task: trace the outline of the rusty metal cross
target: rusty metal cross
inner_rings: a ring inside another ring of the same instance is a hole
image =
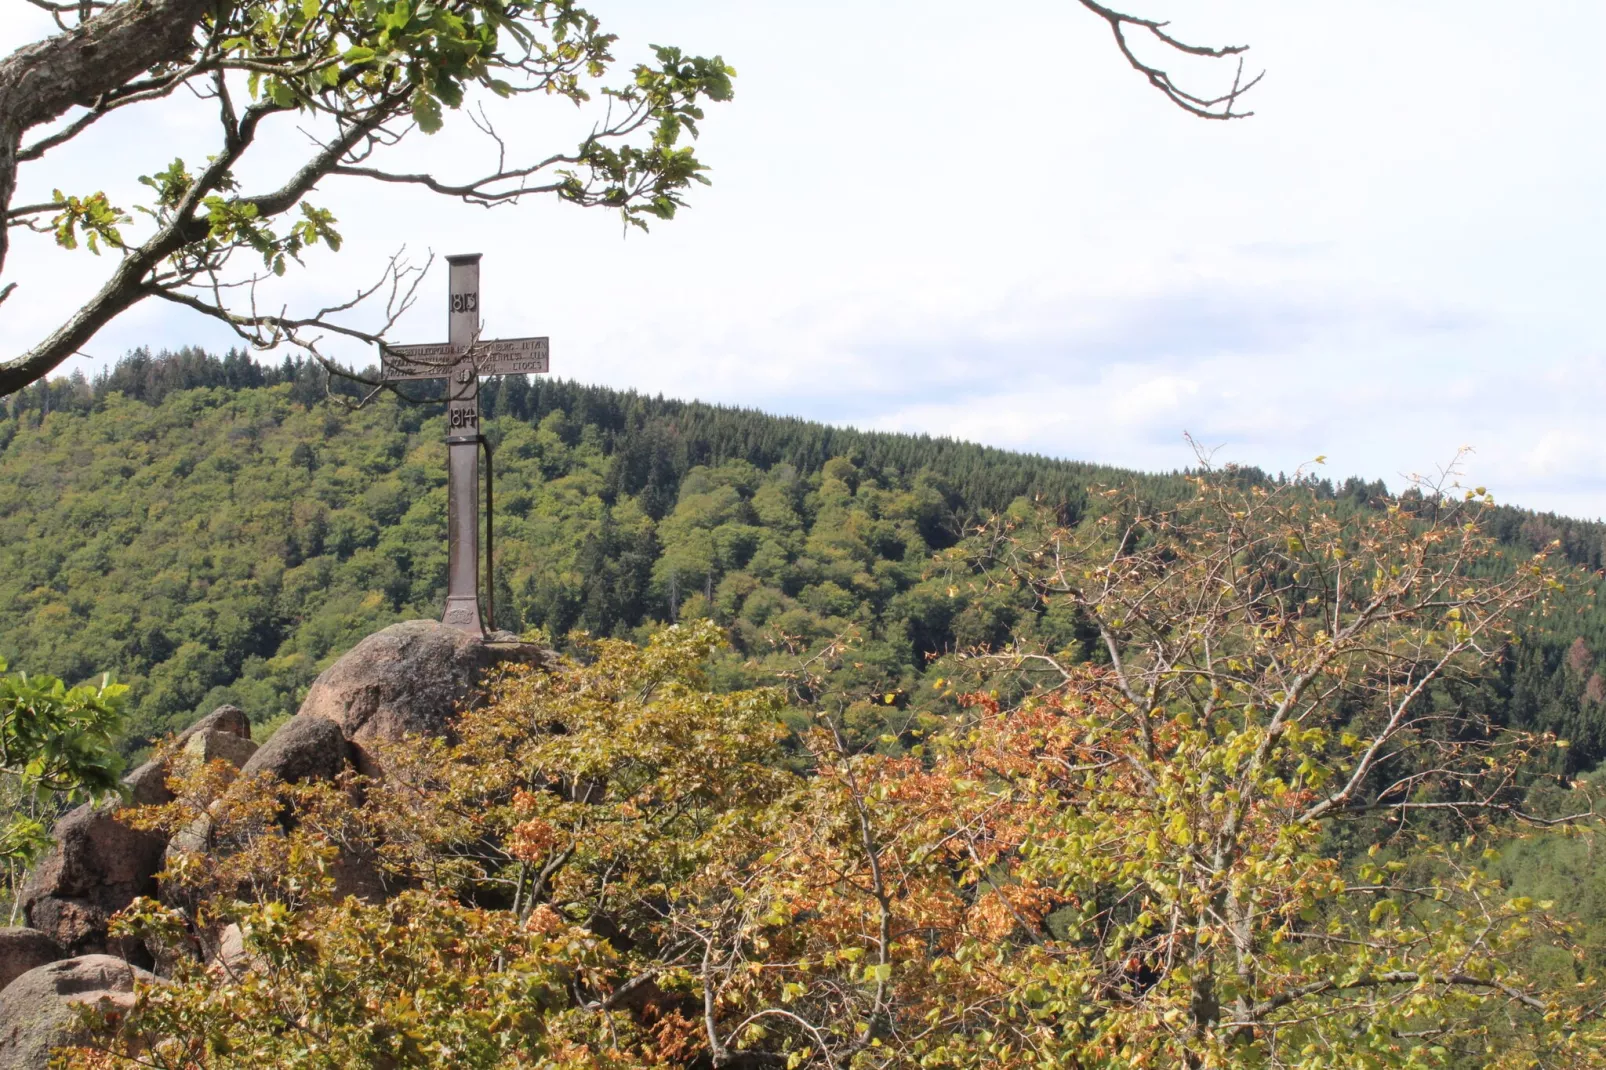
[[[442,623],[481,636],[486,629],[480,610],[478,534],[479,449],[486,444],[479,427],[479,377],[486,375],[537,374],[549,372],[549,338],[543,337],[491,340],[480,339],[479,253],[449,256],[449,337],[445,344],[381,345],[382,378],[386,381],[447,379],[448,511],[448,554],[447,599]]]

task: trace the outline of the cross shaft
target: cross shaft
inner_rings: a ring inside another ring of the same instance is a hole
[[[488,341],[480,340],[480,253],[449,256],[448,340],[447,344],[381,346],[382,377],[385,381],[447,379],[448,515],[447,595],[442,623],[482,637],[485,632],[479,589],[479,450],[484,443],[479,424],[479,376],[484,375],[543,373],[549,371],[549,343],[546,337]]]

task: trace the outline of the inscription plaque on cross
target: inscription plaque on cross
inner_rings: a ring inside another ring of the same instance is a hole
[[[479,378],[486,375],[539,374],[549,371],[549,339],[545,337],[487,340],[480,339],[480,253],[446,257],[449,267],[448,341],[440,344],[381,345],[382,380],[391,381],[446,379],[448,468],[448,551],[447,596],[442,623],[481,636],[486,629],[480,609],[478,534],[479,510],[479,451],[484,443],[479,424]]]

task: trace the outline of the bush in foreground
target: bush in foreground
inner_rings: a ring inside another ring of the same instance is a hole
[[[850,702],[817,685],[823,661],[800,665],[790,693],[811,698],[802,721],[782,689],[715,693],[701,673],[721,634],[707,622],[664,630],[646,645],[584,640],[552,671],[512,673],[489,705],[463,713],[457,742],[411,741],[383,752],[384,780],[290,789],[195,772],[172,805],[140,819],[177,826],[208,813],[228,856],[176,860],[159,903],[138,903],[122,923],[162,948],[173,983],[143,991],[105,1049],[73,1053],[71,1065],[245,1066],[860,1067],[1510,1067],[1603,1065],[1599,986],[1549,905],[1509,896],[1481,867],[1499,838],[1587,816],[1587,803],[1527,814],[1534,754],[1557,741],[1511,733],[1478,712],[1477,682],[1556,585],[1543,560],[1502,559],[1476,523],[1483,500],[1434,497],[1340,520],[1300,487],[1258,488],[1205,476],[1190,504],[1158,514],[1121,501],[1071,532],[1035,516],[1001,522],[956,553],[955,565],[1067,617],[1085,641],[1065,651],[1019,646],[970,658],[990,682],[967,697],[964,716],[872,752],[850,745],[838,717]],[[367,859],[401,892],[382,905],[335,898],[333,872],[354,858]],[[230,924],[244,932],[243,947],[218,955]]]

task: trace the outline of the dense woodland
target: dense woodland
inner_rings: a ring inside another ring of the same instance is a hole
[[[360,388],[305,362],[263,368],[238,351],[219,358],[194,349],[156,355],[137,350],[95,378],[57,378],[0,402],[0,658],[77,682],[107,672],[130,686],[130,750],[226,701],[268,725],[293,711],[315,674],[364,635],[397,619],[437,616],[444,595],[445,487],[439,407],[384,399],[352,408]],[[654,398],[556,380],[488,380],[481,397],[496,470],[496,609],[501,628],[642,638],[662,623],[708,616],[727,628],[735,644],[716,673],[726,686],[754,686],[797,664],[797,655],[847,632],[860,638],[859,656],[836,681],[847,691],[888,695],[897,711],[943,712],[949,701],[940,684],[949,655],[1060,627],[1056,643],[1077,643],[1076,631],[934,559],[989,516],[1039,502],[1073,524],[1088,507],[1089,488],[1124,485],[1162,506],[1185,492],[1181,475],[1144,475],[922,436],[861,432],[750,411]],[[1488,520],[1500,541],[1532,551],[1556,541],[1576,574],[1566,605],[1519,647],[1481,698],[1511,725],[1556,731],[1570,740],[1570,768],[1588,768],[1606,754],[1606,678],[1595,670],[1596,651],[1606,653],[1606,612],[1593,601],[1593,576],[1606,552],[1606,525],[1500,507]],[[1355,479],[1311,484],[1338,511],[1370,508],[1385,487]],[[893,710],[879,710],[862,727],[872,733]],[[1244,468],[1246,481],[1282,479]]]
[[[621,1067],[729,1065],[858,1062],[870,1037],[898,1045],[884,1065],[1127,1065],[1217,1046],[1203,1065],[1574,1066],[1599,1055],[1596,984],[1606,963],[1606,880],[1595,863],[1597,821],[1544,823],[1588,805],[1606,749],[1606,634],[1594,594],[1606,527],[1455,496],[1243,469],[1146,475],[923,437],[862,432],[549,380],[490,381],[481,397],[496,464],[496,624],[545,637],[567,657],[466,718],[462,744],[396,751],[399,791],[428,785],[422,810],[375,783],[361,813],[341,789],[308,788],[294,838],[276,832],[286,797],[207,765],[145,820],[173,830],[223,811],[243,822],[233,860],[174,870],[196,881],[194,914],[143,900],[126,920],[150,947],[170,943],[177,982],[129,1020],[128,1055],[305,1012],[282,1000],[325,1003],[348,1065],[371,1065],[387,1036],[420,1051],[384,1056],[423,1066],[484,1017],[481,1066],[563,1051],[578,1068],[605,1048]],[[120,749],[131,757],[220,703],[239,704],[263,737],[294,710],[315,675],[366,634],[398,619],[437,615],[443,595],[445,484],[439,405],[372,400],[314,365],[187,352],[131,355],[100,376],[40,383],[0,406],[0,663],[80,682],[111,673],[127,696],[85,689],[51,699],[14,674],[15,708],[53,709],[82,736],[121,722]],[[218,987],[196,935],[202,914],[238,918],[272,962],[275,984]],[[323,867],[360,842],[411,892],[385,906],[341,902]],[[1325,644],[1346,650],[1343,668],[1282,728],[1258,720]],[[462,970],[495,977],[475,1014],[442,1016],[456,1033],[436,1039],[409,1005],[453,995]],[[593,977],[597,1002],[533,1014],[523,985],[554,971]],[[379,932],[470,935],[468,944],[397,948],[395,964],[446,958],[419,978],[368,951]],[[1320,623],[1370,590],[1401,615],[1325,634]],[[712,969],[685,932],[732,943],[775,973]],[[242,1065],[280,1065],[294,1030],[241,1031]],[[509,789],[530,768],[556,784],[607,783],[604,803]],[[648,974],[662,979],[666,1002],[626,1011],[614,998]],[[1217,973],[1212,945],[1227,939],[1256,957],[1256,970]],[[1441,657],[1400,730],[1387,707]],[[619,910],[632,935],[599,949],[594,919]],[[933,918],[933,936],[892,935],[892,918]],[[757,893],[769,911],[703,912]],[[237,1065],[197,1047],[171,1065]],[[1220,613],[1195,596],[1233,576]],[[490,937],[512,924],[534,943],[510,949]],[[234,883],[249,866],[262,902],[246,903]],[[1223,1026],[1228,993],[1255,1030]],[[881,864],[898,867],[897,891],[877,892]],[[701,1026],[688,999],[719,992]],[[686,916],[660,918],[665,886]],[[927,1033],[929,1014],[969,1023]],[[1523,564],[1548,547],[1554,572]],[[1161,968],[1190,943],[1190,966]],[[1226,861],[1197,865],[1205,841]]]
[[[327,175],[414,182],[486,207],[548,192],[639,226],[673,217],[704,169],[691,142],[736,71],[665,45],[607,89],[616,38],[576,4],[90,4],[37,3],[63,31],[2,61],[0,212],[65,246],[121,252],[109,283],[36,348],[0,363],[0,908],[36,932],[5,932],[8,973],[22,949],[80,956],[29,970],[0,991],[0,1062],[88,1070],[426,1067],[567,1070],[1540,1070],[1606,1070],[1606,807],[1606,638],[1596,597],[1606,526],[1497,506],[1482,487],[1404,487],[1233,467],[1146,474],[548,381],[488,383],[482,424],[498,471],[492,622],[551,648],[540,663],[505,666],[443,730],[352,745],[349,725],[292,715],[317,673],[373,629],[441,611],[446,493],[439,395],[373,398],[321,361],[258,366],[245,352],[134,353],[100,375],[44,381],[102,325],[156,295],[214,314],[255,345],[312,352],[330,314],[246,316],[246,277],[222,275],[236,251],[282,275],[312,245],[341,246],[333,215],[305,200]],[[218,154],[146,177],[148,228],[97,193],[8,207],[15,172],[122,105],[163,100],[182,85],[221,102]],[[578,152],[536,150],[473,121],[502,148],[498,172],[458,186],[372,168],[395,142],[435,131],[478,90],[599,105]],[[1130,64],[1177,106],[1204,118],[1244,118],[1245,47],[1188,44],[1153,21],[1085,0]],[[235,182],[258,131],[292,117],[317,142],[281,190],[254,195]],[[1197,95],[1143,58],[1155,49],[1237,68],[1230,91]],[[400,308],[418,275],[398,256],[387,279]],[[20,138],[86,100],[94,107],[41,139]],[[187,741],[170,733],[223,702],[226,708]]]

